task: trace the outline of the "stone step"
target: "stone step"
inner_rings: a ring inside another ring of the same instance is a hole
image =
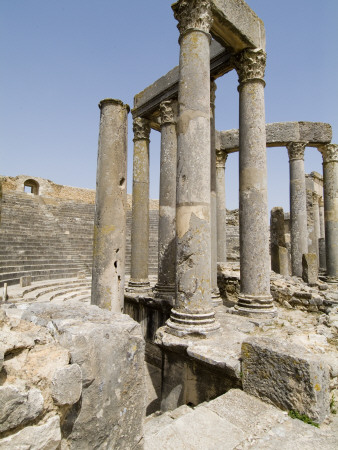
[[[338,448],[338,417],[333,416],[333,422],[329,425],[322,425],[319,429],[296,419],[291,419],[286,413],[266,403],[237,389],[232,389],[222,396],[193,408],[183,405],[175,410],[159,415],[148,416],[145,425],[144,450],[153,450],[219,449],[226,450],[239,449],[272,450],[276,449],[287,450],[332,450]]]

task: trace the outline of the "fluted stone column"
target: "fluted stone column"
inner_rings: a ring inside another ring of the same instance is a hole
[[[265,126],[264,81],[264,75],[266,60],[266,54],[262,49],[250,50],[244,51],[237,56],[234,62],[239,78],[239,99],[240,103],[239,114],[239,214],[240,236],[240,266],[241,276],[238,303],[235,308],[239,314],[257,317],[270,317],[276,315],[276,311],[273,305],[270,289],[269,222],[267,196],[266,138]]]
[[[133,122],[134,139],[133,168],[132,214],[131,241],[131,275],[127,290],[130,292],[140,293],[150,291],[150,285],[148,275],[149,229],[149,145],[150,125],[148,120],[143,118],[137,117]]]
[[[319,200],[319,196],[314,191],[313,194],[313,218],[314,224],[313,222],[314,227],[314,231],[315,247],[317,258],[318,264],[318,268],[319,266],[319,249],[320,229],[320,221]]]
[[[125,263],[126,219],[127,197],[126,183],[127,169],[127,118],[130,106],[123,104],[120,100],[106,99],[100,102],[99,107],[101,111],[98,151],[94,229],[93,256],[91,303],[118,313],[123,310],[124,298]]]
[[[214,306],[218,306],[222,304],[222,300],[220,294],[217,283],[217,205],[216,182],[216,159],[215,136],[216,131],[215,128],[215,94],[217,87],[215,81],[212,80],[210,86],[210,140],[211,144],[210,155],[211,172],[210,173],[210,209],[211,215],[210,219],[211,227],[211,293],[212,303]]]
[[[323,158],[324,197],[325,229],[326,255],[326,274],[329,280],[327,281],[338,282],[338,145],[334,144],[329,144],[320,148]]]
[[[304,169],[304,154],[306,143],[300,142],[290,142],[287,146],[289,157],[290,179],[290,227],[291,249],[291,257],[292,275],[302,277],[302,255],[308,253],[308,240],[307,221],[306,198],[305,172]]]
[[[178,97],[179,104],[177,164],[176,243],[176,293],[175,306],[167,323],[167,331],[180,336],[190,334],[197,336],[215,332],[219,327],[212,307],[210,271],[211,262],[210,212],[210,38],[209,31],[212,19],[211,15],[210,2],[205,0],[180,0],[172,5],[180,34],[179,90]]]
[[[217,149],[216,156],[216,198],[217,230],[217,261],[222,263],[226,262],[227,258],[226,231],[226,207],[225,184],[225,165],[228,154],[225,152]]]
[[[175,280],[176,244],[175,240],[176,234],[176,175],[177,153],[177,138],[176,129],[177,107],[176,102],[170,101],[164,101],[160,105],[161,132],[160,183],[159,210],[158,253],[158,282],[155,287],[155,296],[168,299],[173,301],[175,296]]]

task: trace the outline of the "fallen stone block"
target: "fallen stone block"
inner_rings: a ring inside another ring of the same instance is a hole
[[[318,280],[318,268],[317,255],[314,253],[308,253],[302,255],[302,276],[303,280],[311,286],[316,285],[316,284]]]
[[[37,389],[31,389],[27,392],[21,392],[14,386],[10,385],[0,386],[0,433],[9,430],[16,428],[17,426],[26,424],[39,416],[43,409],[43,405],[44,401],[41,392]]]
[[[321,358],[314,356],[306,349],[297,345],[281,342],[268,338],[250,338],[242,343],[242,379],[244,391],[278,407],[284,410],[294,410],[309,417],[314,421],[321,423],[330,412],[329,405],[330,400],[329,393],[329,367]]]
[[[58,405],[72,405],[76,403],[80,398],[82,391],[82,374],[81,369],[78,364],[74,364],[61,368],[55,371],[52,381],[52,395],[54,402]]]
[[[16,449],[21,450],[27,449],[32,450],[55,450],[60,448],[61,440],[60,419],[57,415],[48,420],[45,424],[38,426],[29,426],[18,432],[3,439],[0,439],[0,450]]]

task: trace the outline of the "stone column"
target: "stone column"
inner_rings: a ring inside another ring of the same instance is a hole
[[[266,142],[264,92],[265,83],[263,79],[266,61],[266,53],[261,49],[253,50],[249,49],[240,53],[234,61],[239,78],[239,99],[240,103],[239,112],[239,201],[240,247],[240,268],[241,274],[239,299],[235,309],[238,314],[256,317],[270,317],[276,315],[270,291],[270,270],[269,233],[267,193]]]
[[[226,207],[225,184],[225,165],[228,155],[225,151],[217,150],[216,155],[216,195],[217,227],[217,261],[225,263],[227,259],[226,229]]]
[[[172,5],[180,34],[179,91],[178,95],[179,107],[179,115],[177,127],[178,139],[177,159],[176,242],[176,295],[175,306],[167,323],[167,331],[180,336],[189,334],[202,336],[216,331],[219,327],[212,307],[210,271],[211,265],[210,208],[210,39],[209,31],[212,20],[210,1],[202,0],[180,0]]]
[[[149,227],[149,145],[150,125],[148,120],[143,118],[138,117],[134,119],[133,126],[134,135],[133,172],[132,212],[131,243],[131,274],[129,283],[127,288],[128,292],[140,293],[150,291],[150,285],[148,277]]]
[[[313,221],[315,245],[316,254],[317,256],[318,266],[319,268],[319,249],[320,229],[320,220],[319,201],[319,197],[317,193],[313,192]]]
[[[160,104],[161,132],[160,185],[159,207],[158,254],[158,282],[155,287],[155,296],[168,299],[173,301],[175,294],[175,275],[176,245],[175,241],[176,235],[176,175],[177,153],[177,142],[176,125],[177,107],[176,102],[170,101],[165,101]]]
[[[324,197],[325,229],[326,255],[326,265],[328,281],[338,282],[338,145],[334,144],[329,144],[320,148],[323,158]]]
[[[217,87],[215,81],[212,80],[210,86],[210,140],[211,144],[210,153],[210,161],[211,167],[210,178],[210,210],[211,218],[210,216],[211,232],[211,297],[213,306],[218,306],[222,304],[222,300],[220,294],[217,283],[217,208],[216,185],[216,158],[215,135],[216,131],[215,126],[215,94]]]
[[[302,277],[302,255],[308,253],[308,240],[307,221],[306,198],[305,172],[304,169],[304,154],[306,143],[300,142],[290,142],[287,146],[289,157],[290,179],[290,226],[291,248],[291,257],[292,275]]]
[[[120,100],[106,99],[98,103],[101,111],[98,151],[94,229],[93,256],[91,303],[118,313],[123,310],[124,298],[125,263],[126,219],[127,197],[126,183],[127,169],[127,117],[129,110],[129,106],[123,104]]]
[[[319,250],[319,264],[321,274],[326,272],[326,259],[325,238],[325,230],[324,209],[324,201],[322,197],[321,196],[319,201],[320,223],[320,229]]]
[[[282,275],[287,276],[288,274],[288,256],[286,247],[285,234],[284,216],[284,212],[282,207],[275,207],[271,209],[270,222],[270,236],[271,258],[271,270]]]

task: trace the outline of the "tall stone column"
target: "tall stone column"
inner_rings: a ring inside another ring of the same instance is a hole
[[[176,293],[175,306],[167,323],[167,331],[180,336],[191,334],[195,336],[208,334],[216,331],[219,327],[212,307],[210,271],[211,262],[210,212],[210,39],[209,31],[212,20],[210,1],[202,0],[180,0],[172,6],[180,33],[179,92],[178,96],[179,106],[179,115],[177,127],[178,139],[177,159],[176,242]]]
[[[150,291],[150,285],[148,277],[149,227],[149,145],[150,125],[148,120],[143,118],[137,117],[133,123],[134,138],[133,169],[132,213],[131,242],[131,275],[127,290],[130,292],[140,293]]]
[[[217,149],[216,154],[216,204],[217,226],[217,261],[222,263],[226,262],[227,258],[226,231],[226,208],[225,185],[225,165],[228,154],[225,152]]]
[[[308,241],[307,220],[306,197],[305,172],[304,169],[304,154],[306,143],[298,142],[290,142],[287,146],[289,157],[290,179],[290,227],[291,249],[291,257],[292,275],[302,277],[302,255],[308,253]]]
[[[313,193],[313,211],[314,231],[315,247],[317,258],[318,264],[318,268],[319,266],[319,249],[320,229],[320,221],[319,200],[319,196],[314,191]]]
[[[215,94],[217,87],[215,81],[212,80],[210,86],[210,140],[211,144],[210,153],[210,162],[211,166],[210,179],[210,211],[211,215],[210,219],[211,229],[211,293],[212,303],[214,306],[218,306],[222,304],[222,300],[220,294],[217,283],[217,205],[216,182],[216,156],[215,135],[216,131],[215,126]]]
[[[98,104],[101,111],[98,151],[94,229],[93,256],[91,303],[115,312],[122,312],[124,303],[125,254],[127,193],[126,187],[127,165],[127,118],[130,106],[123,104],[120,100],[110,99],[105,99]]]
[[[319,262],[320,272],[322,273],[326,273],[326,258],[325,237],[325,230],[324,209],[324,201],[322,197],[321,196],[319,201],[320,223],[320,229],[319,250]]]
[[[173,301],[175,294],[175,281],[176,275],[175,271],[176,253],[176,175],[177,153],[177,138],[176,129],[177,107],[176,102],[170,101],[165,101],[160,104],[161,131],[160,184],[159,209],[158,254],[158,282],[155,287],[155,296],[168,299]]]
[[[261,49],[252,50],[248,49],[239,54],[234,61],[239,78],[239,184],[240,263],[241,278],[238,302],[235,308],[238,314],[256,317],[270,317],[276,315],[270,291],[269,219],[268,214],[267,190],[266,143],[264,91],[265,83],[263,78],[265,70],[266,58],[265,52]]]
[[[338,145],[334,144],[329,144],[320,148],[323,158],[324,197],[325,229],[326,255],[326,266],[328,281],[338,282]]]

